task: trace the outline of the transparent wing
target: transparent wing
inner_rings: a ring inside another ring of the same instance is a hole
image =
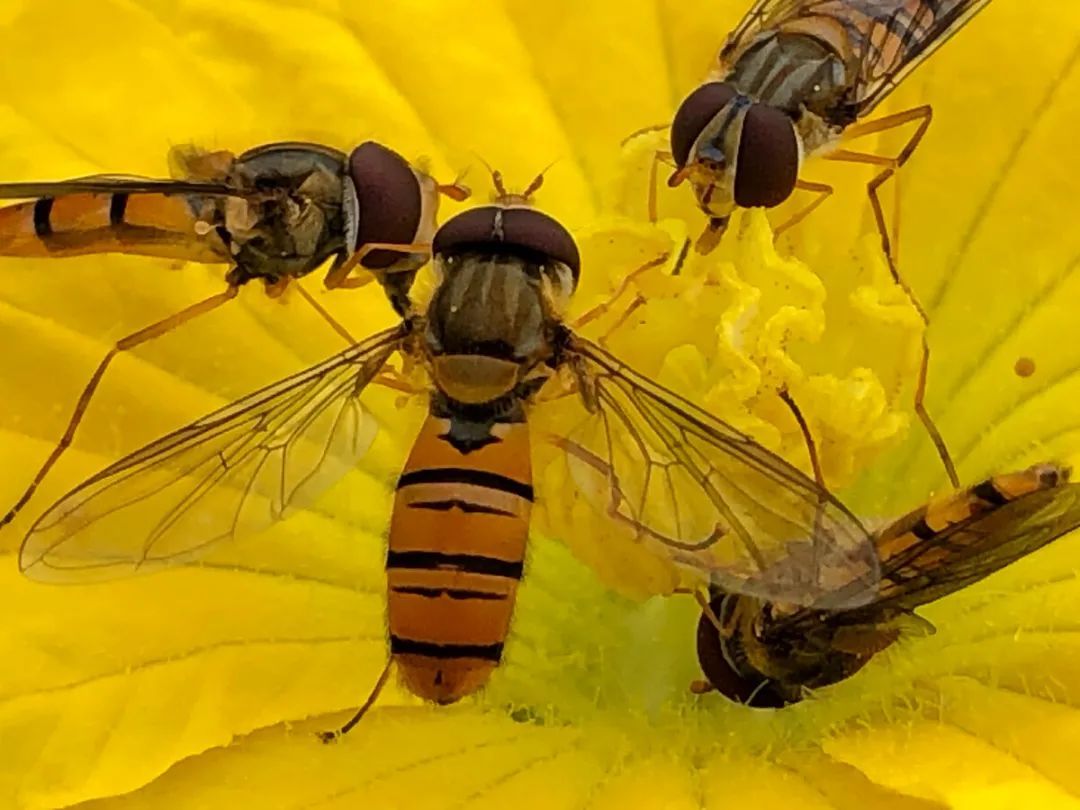
[[[570,341],[570,356],[589,415],[583,424],[555,442],[565,450],[575,490],[597,510],[613,519],[612,529],[632,534],[632,539],[727,590],[795,604],[860,605],[875,594],[878,572],[877,555],[867,531],[837,500],[794,467],[718,419],[625,366],[595,345],[574,336]],[[840,602],[833,597],[840,585],[849,586]]]
[[[880,595],[875,601],[876,607],[910,610],[968,586],[1005,567],[1080,526],[1080,484],[1068,484],[1025,495],[993,511],[953,526],[926,541],[916,543],[882,560]]]
[[[812,4],[812,0],[756,0],[728,37],[721,51],[720,58],[723,63],[729,62],[731,56],[738,53],[763,30],[773,27],[776,23],[795,15],[801,7]]]
[[[0,183],[0,199],[31,199],[45,197],[57,197],[69,194],[84,193],[101,193],[152,194],[175,195],[194,194],[214,196],[245,196],[242,192],[225,184],[184,180],[158,179],[116,175],[98,175],[90,177],[52,182]]]
[[[881,560],[881,577],[878,595],[872,602],[839,615],[844,624],[875,624],[897,615],[906,613],[971,585],[1080,527],[1080,484],[1068,484],[1024,495],[995,510],[955,524],[925,540],[920,540],[909,532],[904,533],[913,541]],[[822,619],[819,611],[803,609],[775,623],[788,632],[819,625]]]
[[[848,112],[856,117],[866,116],[915,68],[988,4],[990,0],[758,0],[729,37],[721,53],[721,61],[727,65],[761,31],[799,22],[801,31],[812,32],[815,21],[821,21],[823,34],[834,35],[837,28],[841,31],[849,53],[844,55],[858,68],[847,103],[852,106]]]
[[[819,7],[846,6],[851,14],[849,25],[859,26],[861,36],[853,40],[859,61],[859,74],[850,99],[857,117],[865,116],[885,98],[912,71],[958,31],[988,4],[990,0],[833,0],[812,4]]]
[[[22,543],[19,566],[32,578],[45,581],[83,581],[108,578],[186,561],[218,541],[258,531],[285,516],[286,510],[307,504],[347,473],[371,445],[379,428],[374,417],[360,402],[360,394],[402,342],[402,327],[381,332],[318,365],[247,396],[130,454],[78,486],[40,517]]]

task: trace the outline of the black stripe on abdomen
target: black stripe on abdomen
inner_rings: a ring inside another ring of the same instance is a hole
[[[51,223],[51,214],[54,203],[54,198],[46,197],[38,200],[34,203],[33,210],[33,223],[36,236],[43,239],[52,235],[53,231]]]
[[[915,522],[911,527],[909,531],[920,540],[927,541],[934,539],[939,533],[928,525],[924,517]]]
[[[532,486],[509,477],[487,471],[467,468],[446,467],[418,469],[403,473],[398,480],[397,489],[400,490],[409,486],[423,484],[469,484],[512,494],[530,502],[534,501],[534,494]]]
[[[469,514],[487,514],[511,517],[518,517],[515,513],[483,504],[457,499],[443,499],[445,500],[413,501],[407,504],[407,508],[446,512],[456,509]]]
[[[511,594],[460,588],[429,587],[419,586],[394,586],[390,588],[392,593],[404,595],[412,595],[427,598],[439,598],[445,596],[451,599],[460,600],[500,601],[508,599]]]
[[[116,227],[124,224],[124,218],[129,197],[128,193],[113,193],[110,200],[109,219],[111,227]]]
[[[519,561],[512,561],[472,554],[450,554],[434,551],[401,551],[389,550],[387,557],[386,569],[453,570],[477,574],[483,574],[517,580],[521,579],[523,572],[523,563]]]
[[[402,638],[392,634],[390,638],[390,648],[391,654],[407,654],[418,655],[443,660],[470,658],[484,660],[497,663],[501,660],[504,644],[498,643],[485,645],[438,643]]]
[[[985,503],[995,507],[1000,507],[1005,505],[1010,502],[1009,498],[1001,493],[994,485],[991,479],[974,486],[970,492]]]

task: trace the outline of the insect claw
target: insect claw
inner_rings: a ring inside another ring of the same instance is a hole
[[[689,685],[689,690],[692,694],[699,695],[703,695],[716,690],[716,688],[710,682],[704,679],[694,679]]]

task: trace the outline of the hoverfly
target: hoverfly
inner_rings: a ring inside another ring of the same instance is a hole
[[[971,585],[1080,526],[1080,485],[1068,483],[1070,468],[1045,462],[1020,472],[998,475],[914,511],[874,533],[874,543],[880,557],[881,579],[872,601],[845,611],[807,606],[796,609],[713,587],[697,629],[697,657],[709,684],[695,685],[695,691],[717,690],[730,699],[757,708],[779,708],[802,700],[808,691],[849,678],[902,635],[905,626],[918,622],[929,625],[913,613],[916,608]]]
[[[368,140],[348,154],[316,143],[285,142],[263,145],[236,156],[226,151],[207,152],[188,147],[174,149],[169,156],[177,180],[105,175],[64,181],[0,184],[0,199],[36,198],[0,209],[0,257],[54,258],[106,253],[125,253],[230,265],[224,291],[118,340],[97,367],[83,391],[60,440],[16,503],[0,521],[2,527],[16,516],[69,445],[106,370],[116,355],[160,336],[236,297],[241,286],[257,278],[265,283],[267,295],[279,296],[287,284],[333,259],[324,281],[328,288],[363,286],[371,277],[349,277],[350,270],[358,264],[382,282],[392,305],[403,313],[414,274],[428,260],[440,193],[462,201],[469,193],[461,185],[442,185],[387,147]],[[347,334],[314,299],[304,296],[339,333]]]
[[[39,519],[21,545],[20,568],[41,581],[86,581],[185,562],[214,542],[265,527],[345,474],[371,446],[376,422],[362,401],[367,386],[396,352],[426,373],[427,417],[397,479],[387,552],[389,661],[370,699],[341,732],[353,727],[396,665],[408,689],[431,702],[452,703],[482,687],[501,660],[523,563],[533,501],[530,421],[551,405],[538,395],[546,390],[573,394],[554,398],[575,406],[574,423],[549,440],[568,464],[575,491],[615,534],[641,543],[697,580],[722,583],[733,591],[802,604],[832,603],[835,582],[864,582],[864,591],[843,593],[844,604],[858,604],[874,592],[878,561],[866,529],[838,501],[794,467],[728,425],[644,377],[574,331],[562,315],[577,286],[581,262],[574,238],[558,221],[530,205],[542,175],[522,194],[507,194],[496,171],[494,202],[456,215],[442,225],[432,241],[436,286],[424,313],[409,312],[400,323],[292,377],[258,391],[119,460],[69,493]],[[810,537],[817,553],[810,565],[775,575],[790,542]]]
[[[893,260],[893,244],[878,197],[878,188],[911,157],[929,126],[933,110],[928,104],[873,120],[864,120],[906,76],[988,4],[990,0],[757,0],[725,42],[711,77],[682,102],[670,127],[671,157],[677,167],[668,185],[690,181],[700,208],[710,219],[698,246],[705,252],[717,243],[736,207],[775,207],[798,189],[814,192],[818,197],[776,231],[791,227],[817,208],[833,192],[830,186],[798,179],[802,159],[819,154],[827,159],[880,166],[881,170],[867,188],[887,257]],[[918,122],[910,139],[894,158],[842,149],[837,143]]]
[[[868,116],[908,74],[986,6],[990,0],[757,0],[725,42],[711,77],[682,101],[670,126],[670,154],[658,154],[652,165],[649,208],[655,220],[656,159],[671,159],[676,167],[667,184],[674,187],[688,180],[708,223],[696,246],[705,254],[717,246],[736,207],[774,207],[786,201],[797,188],[816,195],[813,200],[776,229],[777,235],[800,222],[832,194],[832,186],[799,178],[803,158],[819,155],[828,160],[868,165],[880,169],[866,187],[889,270],[926,323],[927,314],[897,269],[898,201],[891,228],[886,222],[878,191],[911,157],[931,124],[932,107],[928,104],[867,121]],[[929,433],[954,488],[960,483],[945,443],[923,404],[929,353],[925,338],[919,378],[916,387],[915,410]],[[907,142],[894,157],[843,148],[843,144],[856,138],[908,125],[916,126]]]

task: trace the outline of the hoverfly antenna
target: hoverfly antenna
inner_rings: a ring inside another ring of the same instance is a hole
[[[533,196],[543,185],[546,173],[559,161],[553,161],[540,172],[522,192],[514,192],[507,189],[501,171],[492,167],[478,154],[474,153],[491,175],[494,191],[491,201],[496,204],[507,205],[531,205]]]
[[[524,191],[521,196],[530,201],[534,193],[541,188],[544,182],[546,173],[559,161],[557,159],[549,164],[538,174]]]
[[[491,177],[493,186],[495,191],[492,201],[497,202],[506,197],[510,196],[506,189],[503,181],[502,174],[499,170],[495,169],[478,153],[474,152],[474,154],[487,170]]]
[[[620,148],[624,148],[633,141],[644,136],[669,129],[672,124],[669,123],[644,126],[632,132],[620,141]]]

